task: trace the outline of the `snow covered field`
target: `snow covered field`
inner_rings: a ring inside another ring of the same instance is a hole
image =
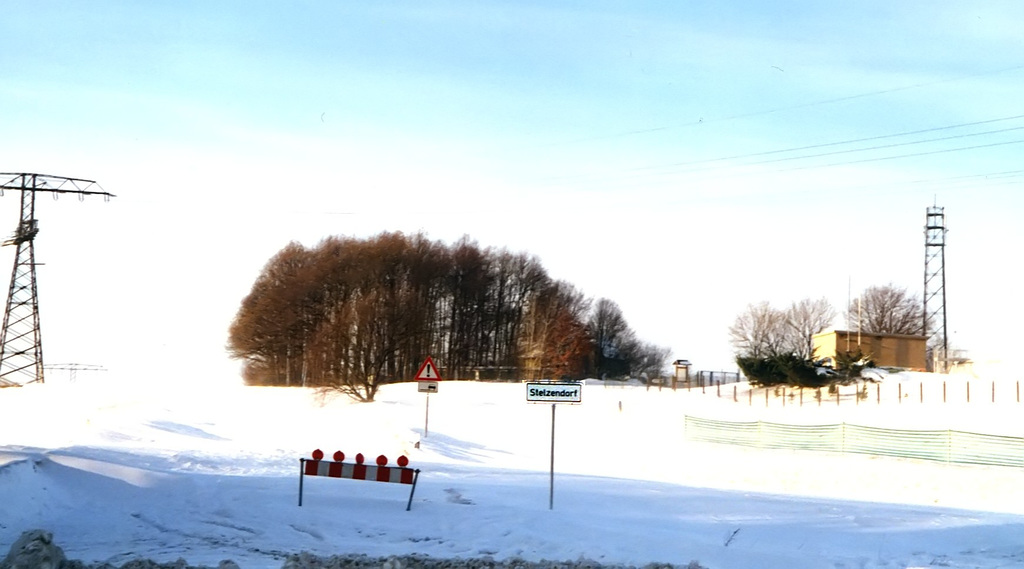
[[[358,404],[340,396],[324,399],[312,390],[231,386],[159,385],[92,379],[0,390],[0,558],[25,529],[49,529],[69,558],[118,564],[138,557],[210,565],[229,558],[245,568],[280,568],[285,555],[305,551],[320,555],[359,553],[375,556],[418,554],[441,558],[482,556],[630,564],[698,562],[711,569],[973,567],[1024,567],[1024,472],[1015,468],[953,465],[891,458],[758,449],[688,442],[683,437],[684,414],[731,420],[762,419],[806,424],[841,421],[906,428],[956,428],[1024,436],[1024,406],[1016,404],[789,406],[748,405],[694,392],[610,386],[588,381],[581,406],[557,406],[554,508],[549,510],[551,405],[527,403],[524,385],[444,382],[430,399],[428,424],[425,397],[412,383],[385,386],[374,404]],[[407,455],[421,473],[410,511],[405,511],[409,486],[306,476],[303,507],[297,507],[299,460],[316,448],[374,457]]]

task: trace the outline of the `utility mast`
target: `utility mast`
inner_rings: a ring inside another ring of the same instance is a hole
[[[61,194],[76,194],[80,200],[90,195],[102,195],[106,200],[114,195],[104,191],[94,181],[31,173],[0,173],[0,196],[7,190],[19,190],[21,194],[21,214],[19,224],[11,238],[3,242],[3,246],[13,245],[17,247],[0,338],[0,387],[18,386],[29,383],[44,383],[42,341],[40,332],[39,309],[36,281],[36,267],[33,242],[39,230],[35,212],[35,196],[42,192],[53,194],[55,198]]]
[[[948,372],[948,342],[946,322],[945,263],[946,230],[944,215],[944,208],[936,206],[927,208],[925,231],[925,258],[923,310],[923,335],[927,337],[927,347],[931,352],[930,364],[933,371],[943,373]]]

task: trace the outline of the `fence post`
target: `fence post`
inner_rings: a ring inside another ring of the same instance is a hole
[[[923,382],[920,382],[919,384],[920,398],[920,403],[923,403]]]
[[[943,403],[947,403],[947,387],[945,379],[943,382]]]
[[[821,390],[820,386],[816,390],[816,396],[819,406],[820,407],[822,403]]]
[[[838,384],[835,385],[836,389],[836,396],[837,406],[839,406],[840,402],[840,388]]]
[[[738,402],[738,387],[735,383],[734,386],[734,395],[733,393],[734,402]]]
[[[784,385],[782,388],[782,406],[785,407],[786,405],[786,389]]]
[[[966,389],[967,401],[969,404],[970,400],[970,381],[967,381]]]
[[[899,383],[898,386],[898,392],[899,402],[901,405],[902,401],[902,383]]]
[[[767,386],[766,385],[765,392],[765,399],[766,409],[769,405],[769,390]]]
[[[748,406],[752,406],[753,387],[748,385]]]
[[[721,398],[721,381],[719,380],[716,385],[717,395],[717,397]]]
[[[881,400],[880,395],[880,384],[876,384],[876,392],[877,404],[881,405],[880,404]]]
[[[993,379],[992,384],[992,403],[995,403],[996,391],[995,381]]]

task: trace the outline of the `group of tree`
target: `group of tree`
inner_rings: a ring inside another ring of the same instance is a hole
[[[546,378],[617,377],[661,373],[669,350],[639,341],[614,302],[603,298],[594,303],[568,282],[551,279],[535,256],[481,247],[466,237],[451,246],[430,240],[421,234],[384,233],[368,239],[329,237],[311,249],[292,242],[270,259],[243,301],[229,331],[228,351],[243,362],[243,377],[249,385],[320,386],[338,389],[359,400],[372,401],[380,385],[412,379],[426,357],[430,355],[447,378]]]
[[[796,301],[785,309],[778,309],[765,302],[750,305],[736,319],[729,331],[738,366],[754,385],[787,385],[816,387],[856,377],[862,368],[870,364],[870,355],[859,351],[837,354],[832,370],[824,370],[815,359],[812,337],[832,326],[837,313],[826,299]],[[890,285],[869,287],[847,310],[846,319],[850,327],[868,334],[921,334],[924,330],[923,306],[920,300],[905,289]]]

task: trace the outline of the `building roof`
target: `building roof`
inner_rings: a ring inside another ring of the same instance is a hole
[[[865,336],[892,338],[925,339],[926,341],[929,336],[916,334],[902,334],[880,333],[859,331],[835,330],[828,330],[812,335],[812,338],[834,334],[837,335],[854,335],[859,334]]]

